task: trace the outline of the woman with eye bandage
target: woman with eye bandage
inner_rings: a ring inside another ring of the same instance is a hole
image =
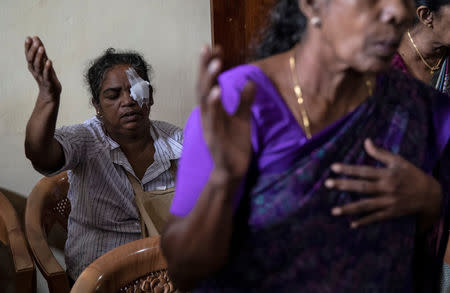
[[[139,215],[135,201],[135,192],[150,192],[154,190],[167,190],[174,187],[174,171],[182,148],[183,134],[181,129],[166,122],[149,120],[149,116],[153,101],[153,91],[149,78],[150,67],[140,55],[134,52],[116,52],[109,48],[104,54],[93,61],[85,76],[92,96],[91,100],[97,115],[80,124],[55,129],[62,88],[53,67],[52,61],[48,60],[44,45],[38,37],[28,37],[25,42],[25,53],[29,70],[38,84],[39,92],[33,112],[27,125],[25,144],[25,152],[36,170],[48,177],[67,170],[70,184],[68,195],[71,205],[71,210],[68,221],[68,236],[65,249],[65,256],[68,273],[73,280],[94,260],[108,251],[123,244],[139,239],[142,231],[139,222]]]

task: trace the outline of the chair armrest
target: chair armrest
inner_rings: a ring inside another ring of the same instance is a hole
[[[16,273],[20,274],[35,270],[33,261],[29,253],[24,234],[20,229],[17,228],[9,231],[8,230],[10,248],[13,258],[15,266]]]
[[[156,272],[167,268],[167,264],[160,250],[160,236],[157,237],[145,238],[125,244],[110,251],[100,257],[85,269],[75,283],[71,293],[106,292],[115,292],[120,288],[151,272]]]
[[[43,225],[43,212],[49,200],[46,196],[54,189],[54,178],[44,178],[34,187],[27,200],[25,215],[25,231],[29,245],[37,265],[45,278],[47,280],[50,292],[70,292],[67,276],[65,271],[56,259],[48,244],[46,234]]]
[[[21,292],[33,292],[35,283],[35,269],[33,261],[29,253],[27,245],[16,211],[5,196],[0,192],[0,219],[4,226],[7,236],[7,240],[11,253],[14,264],[14,267],[16,275],[16,288],[21,289]]]
[[[29,253],[28,249],[23,232],[19,229],[15,229],[9,232],[9,238],[10,248],[15,266],[16,280],[16,292],[35,292],[36,278],[36,273],[34,264],[32,259]]]

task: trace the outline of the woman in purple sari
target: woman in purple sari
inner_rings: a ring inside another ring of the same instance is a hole
[[[413,27],[409,29],[399,48],[398,53],[393,60],[393,65],[405,73],[411,75],[420,80],[431,85],[438,90],[450,95],[450,0],[416,0],[416,12],[417,20]]]
[[[432,86],[437,90],[450,95],[450,0],[416,0],[416,22],[408,31],[399,48],[398,52],[392,62],[393,66],[408,75],[410,75]],[[447,243],[447,251],[444,259],[441,292],[446,292],[450,285],[450,243]]]
[[[160,242],[168,262],[170,275],[181,289],[195,288],[194,292],[354,292],[435,292],[439,286],[439,273],[449,226],[444,216],[448,207],[449,166],[440,165],[442,177],[437,180],[429,175],[441,156],[450,135],[450,101],[440,93],[397,71],[386,72],[404,33],[412,21],[414,5],[410,0],[351,1],[347,0],[280,0],[273,13],[273,22],[261,47],[261,59],[252,64],[240,66],[220,75],[216,87],[214,83],[221,69],[220,49],[202,50],[198,89],[201,105],[192,112],[186,126],[184,148],[178,171],[177,188],[171,209],[173,216]]]

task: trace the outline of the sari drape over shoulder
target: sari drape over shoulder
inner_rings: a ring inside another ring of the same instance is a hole
[[[440,69],[435,72],[431,79],[430,85],[439,91],[450,95],[450,56],[447,56],[443,61],[441,65]],[[396,54],[393,59],[392,63],[393,67],[398,69],[404,73],[410,75],[410,74],[404,61],[400,55]]]
[[[439,70],[435,72],[430,81],[430,86],[434,87],[435,89],[448,95],[450,95],[450,56],[448,56],[443,61]],[[447,290],[450,286],[450,265],[444,262],[442,270],[441,288],[440,292],[447,292]],[[398,69],[404,73],[408,75],[412,76],[408,70],[406,64],[400,55],[397,53],[392,62],[393,67]],[[442,162],[438,162],[439,166],[435,168],[434,173],[436,177],[445,176],[448,171],[444,170],[444,166],[450,166],[450,161],[448,161],[448,158],[441,158]]]
[[[327,178],[338,176],[330,170],[331,164],[338,162],[361,165],[382,166],[364,152],[363,141],[369,137],[379,146],[404,158],[428,173],[435,167],[450,136],[450,99],[397,71],[378,75],[376,92],[355,110],[308,140],[295,124],[298,136],[293,138],[288,126],[280,127],[275,115],[289,115],[287,107],[268,77],[257,66],[245,65],[223,74],[219,80],[223,95],[223,103],[228,112],[233,112],[239,103],[239,95],[248,80],[255,82],[257,90],[252,111],[252,144],[254,152],[252,164],[242,188],[237,196],[232,245],[229,260],[224,268],[203,282],[195,292],[338,292],[431,292],[439,285],[439,274],[448,234],[448,222],[444,216],[448,211],[449,169],[444,170],[441,183],[445,187],[441,218],[424,236],[417,233],[416,214],[385,221],[352,230],[349,225],[353,217],[335,217],[330,214],[331,208],[365,198],[369,195],[325,189],[324,182]],[[177,190],[171,210],[175,215],[184,216],[192,209],[212,167],[210,155],[201,156],[202,151],[208,152],[202,139],[198,109],[193,112],[186,129],[185,143],[178,176]],[[197,168],[205,175],[193,175],[188,168],[183,169],[194,153],[186,143],[192,138],[197,146]],[[275,100],[284,109],[280,110],[268,102]],[[284,162],[270,165],[269,161]],[[290,147],[296,152],[289,152]]]

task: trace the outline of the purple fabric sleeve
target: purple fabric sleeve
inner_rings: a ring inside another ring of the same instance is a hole
[[[171,207],[170,212],[175,215],[181,217],[185,216],[191,211],[208,180],[213,166],[213,161],[203,137],[201,125],[200,109],[197,107],[191,114],[186,124],[184,136],[185,138],[183,147],[182,156],[178,164],[176,191]]]

